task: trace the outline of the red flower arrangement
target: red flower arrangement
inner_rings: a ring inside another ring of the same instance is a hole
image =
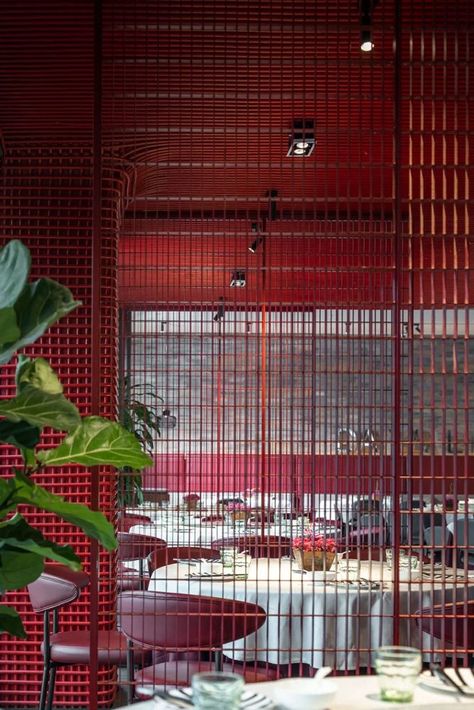
[[[226,505],[226,510],[229,512],[243,511],[247,510],[247,507],[245,503],[233,502],[231,502]]]
[[[337,551],[336,542],[334,538],[329,538],[314,534],[306,535],[294,538],[292,542],[293,548],[305,551],[324,551],[334,553]]]

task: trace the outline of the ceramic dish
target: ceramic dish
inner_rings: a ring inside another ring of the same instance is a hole
[[[252,690],[248,690],[244,689],[241,699],[240,706],[240,710],[257,710],[264,709],[269,710],[274,707],[273,701],[269,698],[259,693],[256,693]],[[180,695],[192,700],[192,689],[188,688],[184,688],[173,692],[178,699]]]
[[[443,682],[439,677],[431,675],[431,671],[427,670],[420,675],[420,685],[433,691],[457,695],[459,691]],[[474,676],[470,669],[464,668],[459,668],[458,670],[461,676],[467,685],[463,685],[463,689],[474,696]],[[461,685],[461,681],[453,668],[449,668],[444,671],[453,681],[459,685]]]

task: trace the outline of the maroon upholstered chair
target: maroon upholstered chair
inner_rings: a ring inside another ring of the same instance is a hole
[[[168,565],[173,563],[175,559],[199,559],[219,560],[220,556],[219,551],[210,548],[196,547],[181,547],[169,547],[153,550],[148,557],[148,566],[150,576],[154,570]]]
[[[121,629],[133,646],[180,654],[182,652],[210,652],[214,654],[214,661],[204,660],[169,660],[142,669],[135,674],[135,686],[189,686],[193,674],[197,672],[216,670],[239,672],[239,667],[231,663],[223,663],[222,645],[256,632],[266,621],[266,613],[261,607],[244,601],[166,592],[122,592],[118,598]],[[257,682],[269,680],[269,676],[264,670],[254,668],[250,671],[240,668],[246,682]],[[129,670],[134,660],[132,655],[129,659]]]
[[[79,664],[89,665],[91,656],[90,630],[86,628],[59,632],[59,610],[76,600],[82,591],[89,583],[89,576],[83,572],[76,572],[63,565],[57,564],[46,564],[43,572],[38,579],[28,585],[29,595],[34,611],[44,615],[44,634],[41,650],[44,658],[43,673],[39,705],[39,710],[51,709],[53,704],[56,670],[59,666]],[[98,631],[98,663],[108,665],[125,665],[127,658],[127,646],[125,637],[115,629]],[[53,615],[53,621],[51,629],[51,611]]]
[[[220,550],[224,547],[232,546],[236,547],[240,551],[246,551],[254,558],[279,558],[283,556],[289,556],[291,553],[291,542],[290,538],[278,536],[267,536],[265,537],[249,535],[230,538],[223,538],[213,541],[211,544],[212,549]]]
[[[128,589],[142,589],[146,588],[149,578],[145,563],[151,553],[156,550],[161,550],[165,548],[167,544],[164,540],[150,536],[118,531],[117,535],[118,541],[118,553],[119,567],[117,583],[119,591],[124,591]],[[139,569],[137,570],[126,566],[126,563],[133,560],[139,560]]]
[[[472,668],[474,643],[474,600],[452,602],[444,604],[438,604],[431,607],[423,608],[415,612],[416,623],[422,631],[439,640],[444,644],[447,643],[457,650],[458,655],[469,653],[469,664]]]
[[[136,514],[129,514],[120,512],[118,516],[118,530],[122,532],[129,532],[131,527],[138,525],[152,525],[153,523],[152,519],[149,516]]]

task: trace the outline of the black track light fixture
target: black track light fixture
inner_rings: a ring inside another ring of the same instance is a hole
[[[372,34],[372,18],[374,9],[378,3],[378,0],[359,0],[360,28],[360,49],[364,52],[369,52],[373,50],[374,46]]]
[[[288,137],[288,148],[287,157],[308,157],[313,152],[316,142],[314,128],[314,119],[304,118],[293,119],[292,129]]]
[[[251,253],[255,253],[260,245],[263,241],[263,237],[258,235],[260,235],[260,225],[257,223],[252,223],[251,228],[252,233],[256,235],[253,241],[249,246],[248,249]]]
[[[221,302],[218,306],[217,310],[213,317],[214,322],[218,322],[224,319],[224,307],[223,303],[224,299],[223,297],[219,297],[221,298],[219,299]]]
[[[230,285],[232,287],[243,288],[246,284],[246,276],[244,271],[240,270],[233,270]]]

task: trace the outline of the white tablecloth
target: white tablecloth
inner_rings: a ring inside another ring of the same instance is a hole
[[[225,654],[237,660],[254,659],[279,664],[302,662],[314,667],[329,665],[336,669],[353,669],[371,665],[373,649],[393,642],[393,586],[390,581],[381,589],[364,589],[357,583],[326,584],[314,581],[311,574],[300,574],[294,571],[295,564],[289,560],[252,560],[247,581],[230,580],[225,582],[209,579],[191,580],[187,576],[191,568],[186,564],[172,565],[154,571],[149,584],[149,590],[196,594],[245,600],[261,605],[267,612],[267,621],[257,633],[226,647]],[[450,582],[446,580],[446,589],[440,583],[401,583],[401,613],[412,614],[419,608],[456,597],[461,599],[465,593],[474,596],[474,586],[459,585],[455,590]],[[412,618],[401,622],[401,644],[417,645],[420,635]],[[360,577],[374,579],[380,576],[380,564],[361,563]],[[383,577],[390,580],[390,572],[384,567]]]
[[[354,676],[350,677],[333,677],[338,689],[334,700],[330,706],[331,710],[387,710],[392,704],[380,700],[379,696],[378,679],[374,676]],[[425,689],[420,683],[415,689],[413,703],[402,704],[402,708],[409,708],[433,706],[440,710],[450,710],[457,705],[463,705],[468,710],[474,710],[474,700],[460,696],[454,696],[444,693],[436,693]],[[260,693],[274,700],[275,704],[275,710],[285,710],[285,706],[279,703],[279,690],[286,681],[282,680],[248,685],[245,687],[255,693]],[[148,701],[126,706],[134,710],[156,710],[153,701]]]

